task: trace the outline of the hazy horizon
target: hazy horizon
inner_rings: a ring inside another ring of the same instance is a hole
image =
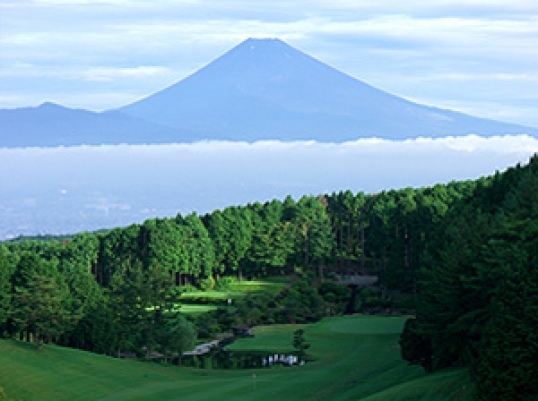
[[[369,193],[406,187],[421,187],[457,180],[474,179],[501,171],[518,163],[526,163],[531,155],[538,152],[538,139],[527,136],[486,137],[468,136],[436,139],[420,138],[414,140],[394,141],[371,138],[338,144],[311,141],[297,142],[263,141],[253,143],[237,142],[202,142],[190,144],[152,145],[117,145],[40,148],[0,148],[0,240],[20,235],[51,234],[69,234],[140,223],[149,218],[174,216],[193,212],[203,214],[224,207],[284,198],[289,195],[296,199],[303,195],[315,195],[348,190]]]

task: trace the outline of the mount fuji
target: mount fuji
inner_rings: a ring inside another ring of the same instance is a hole
[[[201,139],[218,139],[252,141],[264,139],[293,140],[315,140],[323,142],[339,142],[368,137],[377,137],[389,139],[402,139],[423,136],[427,137],[458,136],[470,134],[485,136],[500,134],[538,134],[538,130],[476,117],[448,110],[421,105],[387,93],[341,72],[321,62],[277,39],[248,39],[187,78],[155,94],[119,109],[123,113],[149,121],[195,133]]]
[[[263,140],[341,142],[373,137],[397,140],[420,137],[460,136],[474,134],[482,136],[526,134],[538,137],[538,129],[476,117],[449,110],[422,105],[382,91],[331,67],[277,39],[247,39],[198,71],[169,87],[121,108],[98,113],[47,103],[37,107],[0,110],[0,147],[47,146],[93,144],[194,142],[204,140],[254,141]]]

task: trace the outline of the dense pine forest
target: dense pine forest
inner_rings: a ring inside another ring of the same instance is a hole
[[[532,400],[538,396],[538,272],[535,267],[538,254],[538,159],[534,156],[527,165],[519,165],[490,177],[423,188],[393,190],[372,194],[343,192],[230,207],[203,215],[196,214],[147,220],[143,224],[59,238],[24,239],[0,244],[0,333],[3,337],[55,343],[99,353],[174,351],[178,354],[192,346],[195,335],[211,337],[215,332],[235,324],[245,325],[316,321],[327,315],[355,312],[412,314],[401,337],[402,357],[430,372],[456,366],[469,368],[478,399]],[[211,290],[235,281],[274,276],[291,278],[287,289],[273,297],[249,297],[234,304],[236,310],[222,308],[194,319],[175,313],[184,293],[194,289]],[[375,289],[363,290],[338,286],[333,278],[352,274],[373,275],[380,277]]]
[[[434,228],[430,241],[425,246],[419,271],[416,317],[407,322],[401,341],[403,357],[412,363],[421,364],[428,372],[454,366],[467,366],[476,385],[477,400],[538,400],[538,160],[535,155],[528,165],[515,167],[479,183],[471,195],[462,202],[456,202]]]

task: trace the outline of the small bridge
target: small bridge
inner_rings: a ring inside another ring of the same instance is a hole
[[[373,287],[378,281],[379,277],[375,275],[336,275],[336,283],[340,285],[354,285],[362,287]]]

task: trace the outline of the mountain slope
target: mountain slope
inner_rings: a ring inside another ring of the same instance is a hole
[[[221,139],[240,140],[279,139],[286,140],[309,139],[337,142],[372,136],[395,139],[423,136],[434,137],[475,133],[482,135],[527,133],[537,136],[538,130],[470,116],[461,113],[420,105],[379,90],[347,75],[299,51],[277,39],[248,39],[192,75],[159,92],[120,109],[121,112],[157,123],[199,133],[199,139]]]
[[[119,109],[98,113],[77,109],[71,109],[46,102],[42,106],[0,110],[0,147],[96,145],[127,143],[133,144],[154,143],[191,142],[202,140],[238,140],[251,142],[264,139],[292,140],[316,140],[322,142],[339,142],[368,137],[395,139],[468,135],[472,133],[484,136],[511,134],[526,134],[538,137],[538,129],[473,117],[457,112],[419,105],[375,88],[339,71],[276,39],[248,39],[190,76],[159,92]]]
[[[31,107],[0,110],[0,147],[57,146],[67,146],[85,144],[92,145],[129,143],[133,144],[154,143],[164,143],[195,140],[195,138],[180,130],[152,123],[114,111],[97,113],[79,109],[71,109],[52,103],[44,103],[37,107]]]

